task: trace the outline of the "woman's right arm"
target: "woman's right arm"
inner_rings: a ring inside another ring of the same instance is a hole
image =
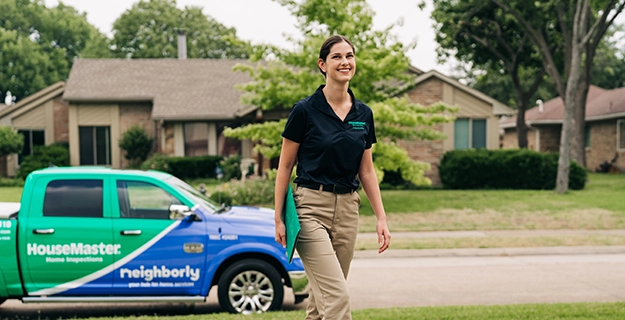
[[[295,164],[299,147],[299,143],[283,138],[282,146],[280,156],[277,172],[275,187],[275,214],[274,216],[276,228],[275,240],[283,246],[286,246],[285,227],[282,217],[282,213],[285,197],[293,168]]]

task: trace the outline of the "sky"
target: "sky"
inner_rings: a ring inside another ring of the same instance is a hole
[[[247,40],[254,44],[266,43],[289,49],[290,44],[283,34],[288,34],[296,37],[300,36],[296,27],[296,20],[286,8],[271,0],[177,0],[177,7],[182,8],[189,6],[198,6],[203,8],[203,12],[225,26],[235,28],[240,39]],[[445,74],[452,74],[454,61],[438,64],[436,52],[437,44],[434,38],[433,21],[430,16],[432,8],[431,0],[427,0],[424,10],[419,9],[417,5],[421,0],[366,0],[375,13],[373,24],[374,29],[381,30],[402,19],[404,24],[393,29],[392,33],[398,37],[399,41],[407,45],[414,41],[418,42],[416,48],[406,52],[412,65],[425,71],[434,69]],[[132,7],[138,0],[62,0],[62,2],[75,8],[80,12],[86,13],[87,20],[101,31],[111,37],[112,24],[124,12]],[[56,6],[60,0],[43,0],[48,7]]]

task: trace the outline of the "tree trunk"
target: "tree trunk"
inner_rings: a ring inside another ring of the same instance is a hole
[[[581,63],[582,53],[584,46],[577,41],[573,41],[571,51],[571,62],[567,82],[564,100],[564,112],[560,145],[560,150],[556,183],[556,193],[566,193],[568,189],[571,154],[571,142],[574,125],[574,115],[575,115],[577,92],[579,88]],[[577,40],[578,34],[575,30],[572,37]]]
[[[517,110],[517,118],[516,124],[517,132],[518,148],[528,148],[528,141],[527,136],[528,128],[525,121],[525,112],[527,108],[527,101],[523,97],[519,97],[518,102],[519,102]]]
[[[586,139],[585,126],[585,119],[586,103],[589,86],[588,78],[586,75],[582,75],[580,81],[576,96],[576,106],[574,114],[574,121],[575,125],[573,131],[571,155],[571,159],[584,167],[586,166],[585,157],[585,143]]]

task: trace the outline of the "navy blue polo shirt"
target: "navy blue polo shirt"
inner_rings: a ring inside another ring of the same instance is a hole
[[[370,148],[376,140],[372,110],[366,105],[355,98],[351,90],[347,90],[352,99],[352,107],[343,121],[335,114],[325,97],[322,90],[326,85],[321,85],[314,94],[296,103],[291,111],[282,135],[285,138],[300,144],[297,156],[297,167],[295,183],[302,184],[319,184],[330,185],[337,184],[355,189],[359,188],[359,183],[356,178],[364,151]]]

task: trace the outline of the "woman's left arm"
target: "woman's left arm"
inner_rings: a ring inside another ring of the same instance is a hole
[[[380,254],[389,248],[391,236],[387,225],[386,216],[376,175],[373,164],[372,153],[371,148],[365,150],[361,162],[359,170],[359,179],[368,198],[377,219],[376,229],[378,238],[378,244],[380,245],[379,252]]]

